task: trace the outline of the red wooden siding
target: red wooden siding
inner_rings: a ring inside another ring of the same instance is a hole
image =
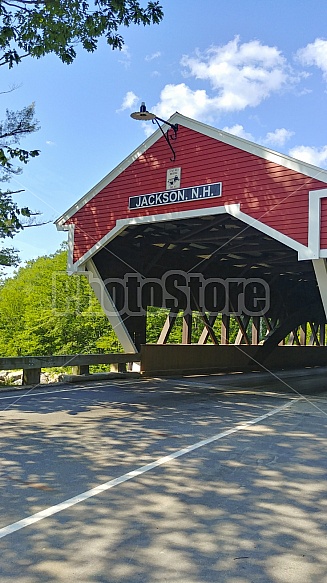
[[[174,143],[177,157],[175,162],[170,162],[170,151],[164,139],[160,139],[97,195],[77,212],[68,222],[75,223],[74,262],[81,257],[115,226],[116,220],[129,217],[158,214],[221,206],[225,204],[240,203],[242,211],[307,246],[308,226],[308,191],[327,187],[325,183],[279,165],[184,127],[180,126],[177,139]],[[208,183],[222,182],[222,194],[220,198],[206,199],[128,211],[128,198],[132,196],[164,191],[166,182],[166,170],[173,167],[182,167],[181,188]]]

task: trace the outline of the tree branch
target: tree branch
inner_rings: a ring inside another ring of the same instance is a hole
[[[21,87],[23,85],[19,84],[21,85],[14,85],[9,89],[6,91],[0,91],[0,95],[5,94],[7,94],[12,92]]]

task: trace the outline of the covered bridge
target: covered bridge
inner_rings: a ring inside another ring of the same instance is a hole
[[[263,363],[278,345],[325,346],[327,302],[327,171],[300,161],[175,113],[163,127],[165,134],[159,129],[56,221],[57,229],[68,231],[69,251],[68,272],[85,272],[126,353],[137,352],[146,342],[146,319],[148,305],[167,308],[167,317],[157,344],[166,345],[178,314],[182,314],[182,340],[184,353],[192,360],[192,312],[200,315],[203,327],[196,348],[231,344],[230,327],[232,317],[239,330],[232,344],[248,347],[255,359]],[[220,322],[219,333],[214,325],[218,317]]]

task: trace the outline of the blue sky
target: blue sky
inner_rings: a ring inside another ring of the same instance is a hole
[[[327,29],[327,0],[161,0],[165,15],[162,24],[149,27],[133,27],[121,31],[126,41],[123,51],[112,51],[102,40],[97,51],[91,54],[79,50],[75,62],[67,67],[52,54],[40,60],[26,59],[17,67],[10,70],[1,67],[1,91],[17,85],[16,91],[0,96],[2,109],[17,109],[34,102],[41,129],[22,143],[24,147],[40,149],[42,154],[26,166],[22,175],[12,180],[11,187],[26,189],[17,201],[42,213],[42,220],[51,221],[47,226],[25,229],[12,241],[24,261],[55,252],[65,238],[65,233],[58,233],[52,222],[73,204],[136,148],[155,127],[149,122],[145,124],[130,119],[130,113],[138,109],[142,100],[146,101],[147,109],[166,119],[176,111],[284,153],[327,168]]]

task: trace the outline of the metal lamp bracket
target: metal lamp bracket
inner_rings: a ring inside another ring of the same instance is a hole
[[[147,111],[145,103],[146,102],[142,102],[141,106],[139,111],[131,114],[131,117],[136,120],[145,121],[152,121],[152,123],[156,123],[161,131],[168,145],[171,150],[173,155],[174,156],[169,159],[174,162],[176,158],[176,154],[172,145],[171,142],[177,139],[178,124],[171,124],[170,122],[158,117],[153,113]],[[169,128],[165,133],[159,123],[159,121],[169,126]]]
[[[156,123],[158,127],[161,131],[167,143],[171,150],[173,155],[174,156],[169,159],[173,162],[176,158],[176,154],[171,142],[177,139],[178,125],[179,124],[171,124],[168,122],[160,118],[156,117],[152,119],[152,123]],[[164,132],[161,125],[159,124],[159,120],[160,121],[171,127],[166,131],[168,132]],[[172,131],[173,129],[173,133],[169,133],[171,129]]]

